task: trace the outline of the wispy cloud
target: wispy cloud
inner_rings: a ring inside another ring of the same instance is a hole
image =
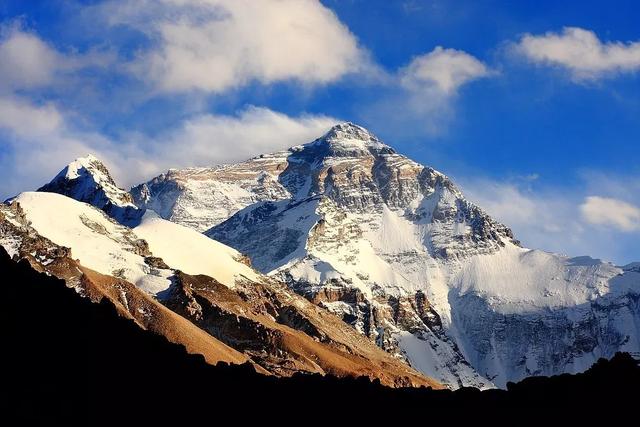
[[[14,21],[0,26],[0,91],[5,93],[20,90],[32,90],[50,87],[59,83],[63,80],[85,69],[95,67],[104,67],[112,63],[116,58],[109,52],[103,52],[94,50],[81,54],[74,52],[61,52],[42,39],[35,33],[23,28],[21,21]]]
[[[56,73],[61,67],[64,62],[61,57],[56,51],[35,35],[21,30],[15,23],[14,25],[3,27],[0,39],[0,77],[0,84],[3,89],[25,89],[44,86],[53,82]]]
[[[36,188],[45,183],[66,164],[76,158],[91,153],[104,160],[113,172],[120,185],[129,186],[143,181],[171,167],[206,166],[225,162],[240,161],[259,154],[275,151],[312,140],[328,130],[338,120],[320,115],[304,115],[293,117],[264,108],[249,107],[233,115],[202,114],[191,117],[175,127],[153,138],[139,134],[129,133],[116,140],[98,132],[84,131],[73,124],[74,113],[60,110],[54,103],[39,105],[20,98],[0,98],[0,165],[4,179],[0,180],[0,196],[7,197],[19,192]]]
[[[605,197],[590,196],[585,199],[584,203],[580,205],[580,210],[584,219],[588,222],[592,224],[611,227],[621,231],[630,232],[640,230],[640,207],[617,199]]]
[[[636,72],[640,71],[640,41],[632,42],[622,42],[618,41],[604,42],[592,31],[576,27],[565,27],[561,33],[549,32],[542,35],[525,34],[515,46],[515,50],[533,63],[561,67],[569,71],[572,78],[578,81],[593,80],[616,74]]]
[[[380,88],[376,91],[377,99],[362,111],[363,120],[373,123],[383,122],[386,128],[398,136],[408,132],[414,135],[426,135],[431,136],[443,134],[455,116],[455,102],[462,87],[476,80],[492,76],[496,74],[489,66],[469,53],[459,50],[438,46],[431,51],[414,57],[407,65],[389,73]]]
[[[168,168],[173,167],[205,166],[245,160],[251,157],[280,150],[311,141],[324,133],[340,120],[322,115],[309,115],[291,116],[262,107],[249,106],[233,115],[211,114],[201,114],[188,118],[177,126],[152,139],[144,135],[124,135],[127,141],[125,153],[148,162],[143,174],[128,174],[123,177],[123,182],[130,185]]]
[[[529,180],[515,179],[501,180],[473,177],[459,180],[467,197],[503,223],[512,228],[516,237],[527,247],[547,250],[570,255],[582,255],[587,254],[624,263],[637,260],[637,254],[626,251],[627,247],[634,247],[634,241],[638,239],[640,216],[640,210],[631,203],[612,198],[618,187],[628,192],[630,188],[626,183],[636,181],[638,177],[627,177],[609,178],[609,186],[593,186],[587,177],[593,174],[586,174],[582,186],[566,188],[560,186],[542,187],[535,185]],[[588,196],[589,192],[596,190],[600,191],[601,196]],[[640,198],[640,192],[636,192],[632,197]]]

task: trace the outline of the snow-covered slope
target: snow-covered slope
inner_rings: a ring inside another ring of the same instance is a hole
[[[21,207],[27,219],[38,233],[57,244],[71,249],[74,257],[84,266],[103,274],[122,278],[134,284],[153,295],[157,295],[170,288],[173,271],[167,268],[155,268],[150,261],[151,253],[146,242],[142,240],[128,228],[117,223],[101,211],[89,205],[59,194],[43,192],[25,192],[14,199]]]
[[[236,282],[243,280],[256,281],[261,280],[258,274],[244,262],[240,253],[193,230],[162,219],[150,212],[144,216],[140,225],[131,229],[116,222],[100,211],[89,205],[58,194],[42,192],[25,192],[14,199],[20,205],[32,227],[41,235],[62,246],[69,247],[82,265],[104,274],[123,278],[153,295],[159,296],[170,287],[174,268],[189,274],[204,274],[229,287],[234,287]],[[161,258],[162,262],[154,261],[154,258]]]
[[[136,225],[143,212],[136,207],[130,194],[116,185],[108,170],[102,162],[92,155],[88,155],[77,159],[65,167],[52,181],[38,189],[37,191],[58,193],[92,205],[104,211],[119,222],[126,225]]]
[[[345,122],[314,142],[265,157],[287,163],[274,178],[288,191],[289,198],[266,198],[240,209],[226,221],[212,227],[206,234],[249,255],[255,268],[286,281],[295,290],[336,313],[393,354],[406,358],[413,366],[442,381],[453,385],[500,386],[533,374],[547,375],[582,370],[601,356],[610,357],[619,349],[640,354],[638,340],[640,275],[631,268],[621,269],[591,258],[570,258],[522,248],[509,229],[468,201],[446,175],[405,158],[361,127]],[[256,169],[255,158],[235,166],[246,171]],[[216,201],[196,198],[201,210]],[[172,209],[179,210],[179,199]]]
[[[236,281],[243,280],[257,281],[261,280],[256,272],[243,262],[242,255],[237,251],[227,246],[213,240],[189,228],[165,220],[148,211],[144,216],[140,225],[136,226],[133,230],[136,234],[148,242],[149,247],[153,254],[160,257],[168,264],[188,274],[204,274],[231,288],[235,286]]]
[[[470,363],[499,386],[504,386],[507,382],[533,375],[549,375],[563,372],[574,373],[584,371],[601,357],[611,358],[617,351],[626,351],[640,357],[640,275],[589,257],[569,258],[536,250],[508,247],[494,254],[475,256],[452,276],[449,298],[451,318],[450,330]]]

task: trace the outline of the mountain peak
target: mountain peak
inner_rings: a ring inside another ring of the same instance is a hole
[[[67,179],[77,179],[82,176],[87,175],[92,175],[97,182],[103,182],[112,185],[116,185],[107,168],[99,159],[92,154],[87,154],[86,156],[77,158],[66,166],[53,180],[63,177]]]
[[[326,144],[332,147],[337,146],[359,148],[392,149],[383,143],[373,134],[365,128],[350,122],[344,122],[334,126],[324,135],[314,142],[321,144]]]
[[[141,213],[133,203],[133,198],[128,192],[118,187],[106,166],[95,155],[90,154],[77,158],[66,166],[54,177],[52,181],[37,190],[41,192],[51,192],[61,194],[82,202],[88,203],[102,210],[123,224],[135,223],[139,218]]]
[[[373,134],[363,127],[355,124],[352,122],[347,121],[333,126],[325,135],[324,138],[331,139],[337,138],[344,139],[354,139],[366,141],[373,139],[378,140]]]

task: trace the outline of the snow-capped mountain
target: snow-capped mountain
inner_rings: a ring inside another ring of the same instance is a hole
[[[102,210],[122,224],[131,225],[137,224],[143,212],[133,203],[133,199],[130,193],[118,187],[104,164],[91,154],[77,159],[62,169],[52,181],[38,189],[39,191],[63,194],[76,200],[88,203]]]
[[[632,267],[621,268],[588,257],[570,258],[521,247],[509,229],[466,200],[460,190],[444,174],[402,156],[361,127],[345,122],[311,143],[237,164],[205,169],[173,170],[134,189],[138,201],[163,217],[193,227],[249,256],[255,269],[283,281],[310,300],[334,312],[380,346],[426,374],[452,386],[500,387],[528,376],[583,371],[600,357],[611,357],[617,351],[628,351],[640,356],[640,273]]]
[[[184,345],[189,352],[202,354],[210,362],[251,363],[260,372],[281,376],[303,373],[331,374],[341,377],[370,376],[390,386],[442,386],[380,349],[337,317],[293,292],[287,286],[252,269],[242,254],[193,230],[160,218],[151,212],[146,212],[140,219],[140,224],[133,228],[120,224],[96,207],[59,194],[44,192],[27,192],[17,196],[8,204],[0,204],[0,244],[14,260],[27,260],[33,268],[63,279],[80,294],[96,301],[106,298],[113,303],[121,314],[136,321],[141,327],[163,335],[171,341]]]

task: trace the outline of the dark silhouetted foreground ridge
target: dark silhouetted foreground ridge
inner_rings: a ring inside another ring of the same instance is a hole
[[[153,420],[184,422],[194,419],[207,421],[201,425],[214,425],[225,419],[289,420],[296,423],[311,420],[328,422],[387,418],[392,415],[396,421],[409,417],[425,420],[444,417],[453,421],[466,417],[493,417],[494,410],[522,407],[535,408],[535,415],[557,407],[586,416],[592,411],[605,411],[615,416],[633,411],[638,399],[640,372],[637,361],[625,354],[619,354],[611,361],[602,360],[584,374],[542,378],[531,378],[509,386],[509,391],[464,389],[454,392],[423,389],[391,389],[365,379],[343,379],[306,375],[283,379],[257,374],[251,366],[208,365],[201,356],[187,354],[182,346],[169,343],[166,339],[143,330],[131,321],[119,317],[110,303],[93,304],[66,286],[62,281],[34,271],[26,262],[15,263],[0,247],[0,265],[2,293],[2,311],[9,329],[3,336],[3,352],[7,357],[3,367],[3,393],[11,411],[3,413],[20,426],[28,421],[82,421],[86,426],[111,421],[127,425],[139,420],[145,425]],[[481,412],[449,408],[482,408]]]

